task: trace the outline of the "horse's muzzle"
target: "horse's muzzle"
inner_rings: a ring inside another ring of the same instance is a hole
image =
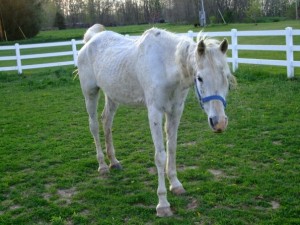
[[[226,129],[228,122],[228,120],[226,116],[219,117],[217,116],[213,116],[215,117],[210,117],[208,118],[210,127],[212,128],[214,132],[218,133],[222,132]]]

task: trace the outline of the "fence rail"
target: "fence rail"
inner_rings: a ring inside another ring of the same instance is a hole
[[[253,31],[238,31],[235,29],[225,32],[204,32],[203,34],[212,37],[231,37],[231,43],[228,48],[232,51],[231,57],[228,58],[228,62],[232,63],[232,70],[235,72],[239,64],[255,64],[262,65],[283,66],[287,68],[287,77],[290,78],[294,77],[294,67],[300,67],[300,61],[294,61],[294,52],[300,51],[300,45],[294,45],[292,37],[300,35],[300,30],[294,30],[290,27],[288,27],[284,30]],[[0,61],[17,61],[15,66],[0,67],[0,71],[10,71],[14,70],[21,74],[23,70],[50,67],[70,65],[77,66],[78,45],[82,45],[84,41],[71,39],[71,41],[39,44],[28,44],[20,45],[17,43],[11,46],[0,46],[0,50],[13,50],[16,54],[13,56],[1,56]],[[238,37],[251,37],[254,36],[285,36],[285,45],[246,45],[238,44]],[[239,50],[260,51],[282,51],[286,53],[286,59],[284,60],[241,58],[238,57]],[[52,53],[41,53],[37,54],[21,55],[21,49],[29,49],[54,47],[58,46],[71,46],[71,51],[58,52]],[[68,61],[25,65],[22,64],[22,60],[27,59],[58,57],[59,56],[72,56],[72,60]],[[177,35],[186,35],[193,39],[199,34],[189,30],[187,33],[181,33]],[[139,36],[128,36],[132,38],[136,38]]]

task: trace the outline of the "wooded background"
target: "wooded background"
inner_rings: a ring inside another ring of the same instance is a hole
[[[83,27],[87,27],[95,23],[101,23],[107,26],[116,26],[133,24],[160,23],[166,22],[170,23],[193,24],[197,26],[199,23],[200,0],[13,0],[0,0],[0,40],[4,41],[30,38],[36,35],[40,29],[59,29]],[[277,21],[288,18],[297,20],[299,8],[299,0],[204,0],[204,4],[207,24],[243,22],[252,22]]]
[[[64,15],[67,24],[73,26],[81,24],[93,24],[98,21],[106,25],[122,25],[163,22],[165,21],[173,23],[198,23],[199,19],[199,0],[45,0],[47,4],[44,4],[45,11],[48,12],[45,16],[53,21],[55,13],[57,10]],[[204,0],[204,5],[208,23],[215,23],[223,22],[220,12],[227,23],[234,22],[248,22],[257,20],[264,17],[284,17],[295,18],[295,0]],[[48,26],[51,26],[51,20],[48,20]]]

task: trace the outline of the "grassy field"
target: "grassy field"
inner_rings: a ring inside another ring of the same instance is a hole
[[[300,224],[300,175],[300,135],[299,131],[300,119],[300,87],[299,72],[293,80],[286,79],[285,71],[277,70],[277,67],[243,66],[235,73],[239,84],[238,88],[229,94],[227,112],[229,123],[227,131],[221,134],[213,134],[207,124],[207,118],[200,108],[192,89],[189,94],[179,130],[177,162],[179,177],[188,193],[183,196],[174,196],[169,192],[168,197],[175,215],[170,218],[155,218],[157,180],[154,161],[154,151],[147,120],[147,111],[142,108],[120,107],[116,115],[113,128],[114,140],[117,156],[125,169],[121,171],[113,171],[108,177],[99,177],[94,144],[89,132],[87,115],[78,79],[74,79],[73,68],[48,69],[27,71],[21,76],[14,73],[0,73],[0,224],[52,224],[56,225],[83,224],[189,224],[193,225],[212,224],[295,224]],[[100,101],[99,114],[104,102]]]

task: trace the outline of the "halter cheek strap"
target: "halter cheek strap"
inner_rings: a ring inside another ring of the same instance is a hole
[[[218,95],[213,95],[202,98],[202,97],[199,90],[197,86],[197,82],[195,78],[195,88],[199,101],[201,108],[203,108],[203,104],[212,100],[218,100],[222,102],[224,107],[225,109],[226,107],[226,101],[222,96]]]

